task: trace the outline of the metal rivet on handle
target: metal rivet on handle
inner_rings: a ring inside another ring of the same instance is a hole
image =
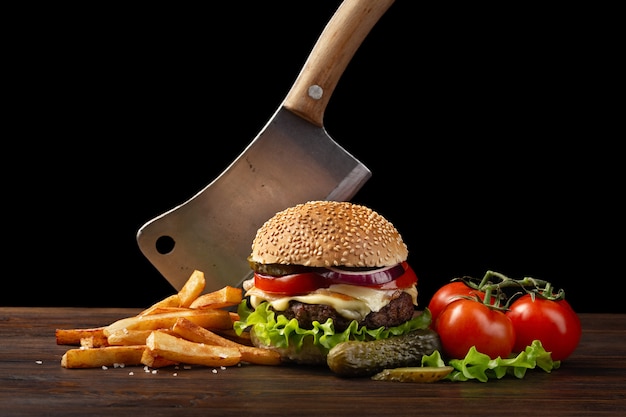
[[[316,100],[318,100],[322,97],[323,93],[323,89],[318,85],[313,85],[308,88],[308,95],[312,98]]]

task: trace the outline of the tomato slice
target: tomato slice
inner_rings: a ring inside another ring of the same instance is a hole
[[[293,274],[277,277],[261,274],[255,272],[254,277],[254,286],[261,290],[274,293],[287,294],[301,294],[311,292],[319,288],[325,288],[333,283],[322,276],[313,272]]]
[[[336,284],[343,284],[344,282],[332,280],[314,272],[292,274],[279,277],[257,273],[254,274],[254,285],[259,289],[268,292],[289,295],[309,293],[320,288],[327,288],[331,285]],[[403,262],[404,273],[393,281],[377,285],[369,285],[366,287],[384,290],[388,290],[408,288],[417,283],[417,276],[407,262]]]

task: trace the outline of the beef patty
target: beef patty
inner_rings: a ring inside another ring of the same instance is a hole
[[[291,301],[287,309],[278,313],[290,319],[295,318],[298,322],[300,327],[306,329],[313,329],[312,321],[317,321],[323,324],[329,317],[333,320],[335,331],[340,332],[344,331],[353,320],[341,316],[332,306],[317,304],[307,304],[296,301]],[[402,292],[388,304],[377,312],[370,312],[364,319],[359,322],[359,326],[364,326],[370,329],[375,329],[381,327],[389,328],[399,325],[409,320],[413,317],[415,310],[412,298],[408,293]]]

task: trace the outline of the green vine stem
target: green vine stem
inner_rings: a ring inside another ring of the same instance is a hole
[[[565,299],[564,289],[560,289],[555,293],[551,282],[530,277],[525,277],[521,279],[512,279],[501,273],[490,270],[488,270],[480,281],[471,277],[466,276],[460,279],[471,288],[485,293],[484,302],[491,305],[492,296],[495,298],[495,302],[492,306],[496,308],[507,308],[511,301],[519,295],[524,294],[530,294],[532,298],[539,297],[554,301]],[[507,297],[503,290],[512,288],[521,290]],[[505,305],[501,307],[500,301],[506,300]]]

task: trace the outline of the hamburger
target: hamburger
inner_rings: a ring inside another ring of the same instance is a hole
[[[254,346],[275,350],[280,353],[283,362],[303,364],[325,364],[328,351],[339,343],[351,340],[365,341],[385,339],[428,327],[428,319],[416,314],[417,298],[417,276],[407,262],[408,250],[401,236],[392,223],[368,207],[348,202],[324,201],[309,201],[278,212],[259,228],[253,240],[248,260],[254,276],[243,283],[245,297],[238,309],[240,319],[235,324],[235,330],[240,334],[248,329]]]

